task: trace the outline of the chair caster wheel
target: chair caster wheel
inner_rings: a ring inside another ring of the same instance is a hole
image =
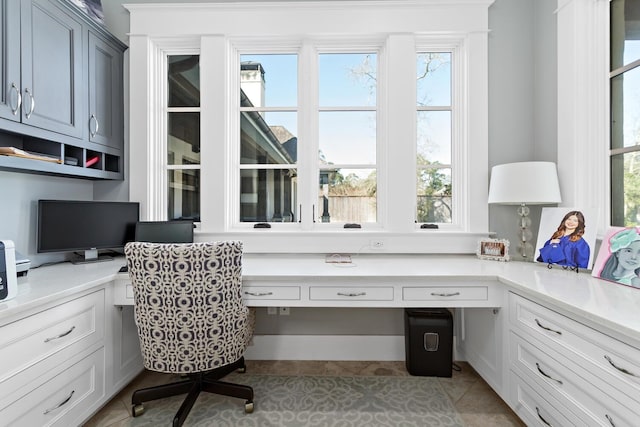
[[[245,404],[245,413],[249,414],[254,412],[254,403],[252,402],[247,401]]]
[[[137,404],[139,405],[132,405],[132,415],[133,417],[137,417],[143,414],[144,412],[144,406],[141,404]]]
[[[237,372],[242,373],[246,373],[247,369],[246,370],[246,366],[244,367],[238,368]]]

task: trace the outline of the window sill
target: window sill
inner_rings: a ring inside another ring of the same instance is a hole
[[[208,232],[204,230],[196,230],[195,241],[243,240],[245,253],[381,253],[392,254],[397,253],[444,254],[476,254],[478,240],[494,236],[489,232],[482,233],[472,232],[447,231],[440,229],[423,229],[408,233],[370,232],[361,229],[330,231],[303,232],[297,231],[276,231],[272,229],[250,229],[245,231],[221,232]]]

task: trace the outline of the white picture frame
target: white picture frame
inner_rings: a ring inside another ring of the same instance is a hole
[[[534,262],[544,263],[549,266],[556,265],[561,267],[582,270],[591,270],[595,256],[594,251],[596,239],[597,210],[590,208],[568,207],[544,207],[542,210],[537,242],[534,254]],[[562,234],[563,230],[566,230],[565,221],[571,216],[579,219],[579,225],[574,233],[565,237],[558,237],[556,233]],[[570,243],[572,234],[577,234],[576,240]]]
[[[481,259],[500,261],[509,261],[509,248],[510,242],[505,239],[479,239],[476,254]]]

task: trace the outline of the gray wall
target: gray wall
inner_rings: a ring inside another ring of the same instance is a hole
[[[490,33],[489,38],[489,167],[504,163],[533,160],[556,161],[557,141],[557,119],[556,78],[557,74],[555,0],[498,0],[490,7],[489,20]],[[490,230],[495,231],[498,238],[507,238],[511,243],[511,253],[517,261],[517,244],[519,240],[518,217],[514,206],[491,205],[489,213]],[[530,206],[533,237],[531,241],[535,247],[541,207]]]

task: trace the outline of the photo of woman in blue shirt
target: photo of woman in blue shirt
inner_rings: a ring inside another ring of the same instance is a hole
[[[547,240],[541,249],[537,261],[564,266],[583,268],[588,268],[590,256],[590,249],[589,245],[583,237],[585,230],[585,218],[581,211],[569,211],[563,218],[560,224],[549,240]]]

